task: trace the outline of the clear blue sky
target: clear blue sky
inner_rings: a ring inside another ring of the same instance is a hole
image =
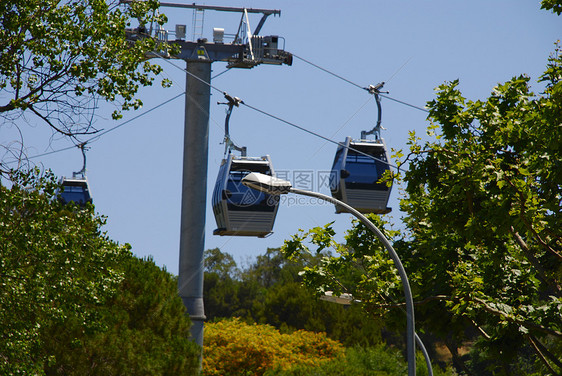
[[[539,1],[432,1],[222,1],[200,1],[198,4],[280,9],[281,17],[270,17],[262,30],[261,35],[279,35],[285,39],[285,49],[365,87],[385,80],[390,97],[421,107],[434,97],[434,88],[446,81],[460,79],[460,88],[468,99],[485,99],[496,84],[526,72],[534,83],[543,70],[556,40],[562,37],[562,18],[539,9]],[[97,211],[109,218],[105,229],[111,238],[121,243],[131,243],[137,256],[152,255],[157,263],[175,274],[178,270],[184,114],[184,96],[109,133],[89,146],[87,171]],[[211,84],[251,105],[337,141],[342,141],[348,136],[359,137],[361,130],[371,129],[377,118],[376,102],[366,92],[295,58],[293,66],[259,66],[251,70],[235,69],[217,77]],[[333,221],[340,238],[350,223],[350,217],[344,214],[336,215],[332,205],[311,205],[308,200],[298,203],[283,201],[278,212],[273,235],[265,239],[212,236],[216,226],[211,207],[210,197],[224,150],[222,143],[225,107],[216,104],[223,97],[213,90],[211,99],[210,122],[206,248],[218,248],[233,255],[242,266],[270,247],[278,247],[300,228],[305,229]],[[317,173],[330,170],[336,146],[242,106],[234,110],[231,120],[231,135],[237,144],[247,146],[249,155],[270,155],[276,170],[313,173],[313,188],[329,194],[328,188],[318,186]],[[405,149],[409,130],[424,135],[427,124],[426,113],[383,98],[383,135],[389,147]],[[164,69],[163,76],[173,80],[173,88],[163,89],[156,85],[139,91],[145,106],[140,111],[125,113],[124,122],[183,92],[185,88],[185,72],[163,60],[156,60]],[[24,127],[29,156],[70,146],[67,140],[51,137],[43,124]],[[76,149],[46,156],[32,161],[60,175],[69,175],[82,167],[81,153]],[[212,27],[224,27],[226,33],[235,33],[239,22],[238,14],[206,11],[203,36],[212,39]],[[167,28],[173,30],[176,23],[186,24],[191,36],[192,10],[162,9],[170,18]],[[110,120],[111,105],[101,104],[96,127],[108,129],[120,123]],[[400,213],[397,209],[401,193],[399,187],[394,186],[390,204],[395,209],[388,218],[400,228]],[[213,63],[213,75],[225,71],[225,63]],[[9,129],[4,129],[3,141],[12,136]],[[253,28],[259,19],[254,15],[250,21]],[[186,65],[181,61],[174,61],[180,68]]]

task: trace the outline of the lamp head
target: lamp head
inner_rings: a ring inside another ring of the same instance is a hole
[[[343,305],[350,305],[355,301],[352,295],[348,293],[343,293],[340,295],[336,295],[331,291],[326,291],[320,298],[320,300],[322,300]]]
[[[244,177],[241,182],[246,186],[269,194],[276,195],[284,194],[289,193],[292,187],[291,183],[288,181],[267,175],[259,173],[252,172]]]

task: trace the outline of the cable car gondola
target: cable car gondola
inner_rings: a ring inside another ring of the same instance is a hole
[[[344,202],[363,213],[385,214],[390,212],[391,208],[387,207],[391,189],[386,183],[379,181],[385,171],[389,170],[389,157],[385,142],[380,136],[382,111],[379,94],[384,82],[369,87],[369,92],[374,94],[378,109],[378,118],[376,126],[369,132],[362,131],[360,140],[353,140],[348,136],[344,143],[339,143],[334,160],[330,177],[330,189],[333,197]],[[336,205],[336,214],[346,211],[340,206]],[[369,134],[375,134],[375,140],[366,139]]]
[[[223,160],[218,175],[213,194],[212,201],[213,210],[218,228],[214,231],[214,235],[227,235],[264,237],[271,234],[278,208],[278,196],[267,194],[247,187],[240,181],[251,172],[257,172],[274,177],[274,170],[269,156],[258,157],[236,156],[230,153],[227,159]]]
[[[388,164],[389,157],[384,140],[353,140],[348,136],[344,143],[339,145],[335,156],[330,177],[330,188],[333,197],[344,202],[363,213],[387,214],[392,210],[387,205],[391,189],[386,183],[378,182],[385,171],[389,169]],[[342,207],[336,205],[336,214],[345,211]]]
[[[246,157],[246,147],[238,147],[231,141],[229,133],[229,120],[234,106],[238,106],[242,101],[238,98],[230,96],[224,92],[225,97],[228,101],[228,108],[225,123],[225,156],[228,152],[228,157],[222,160],[212,198],[213,210],[218,229],[214,230],[214,235],[249,236],[264,237],[271,234],[278,208],[279,198],[250,188],[241,183],[242,179],[251,172],[257,172],[274,177],[274,170],[269,156],[257,157]],[[240,152],[241,156],[232,155],[233,150]]]
[[[83,207],[88,203],[92,203],[92,198],[87,178],[84,176],[76,176],[76,175],[71,178],[63,177],[61,178],[59,183],[61,187],[59,194],[60,200],[65,204],[72,202],[81,207]]]
[[[92,197],[87,178],[85,174],[86,170],[86,162],[85,147],[86,143],[83,143],[77,146],[81,149],[83,157],[83,166],[81,170],[77,172],[73,172],[73,178],[62,177],[59,182],[60,187],[58,193],[59,200],[64,204],[68,204],[73,201],[78,206],[83,208],[88,203],[92,203]]]

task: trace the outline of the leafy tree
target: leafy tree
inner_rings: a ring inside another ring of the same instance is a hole
[[[402,201],[402,209],[407,212],[406,221],[413,240],[407,244],[412,257],[411,268],[417,272],[421,297],[436,297],[450,314],[450,320],[472,325],[477,329],[491,359],[497,359],[502,372],[509,373],[509,365],[525,342],[535,350],[537,356],[551,372],[560,367],[562,327],[561,275],[562,271],[562,138],[562,82],[562,60],[557,47],[541,80],[546,84],[545,92],[538,97],[530,91],[528,77],[520,76],[498,86],[486,101],[467,101],[458,90],[458,80],[442,85],[438,88],[437,98],[429,103],[430,135],[435,131],[435,138],[421,146],[414,135],[411,140],[410,166],[405,175],[407,198]],[[544,344],[551,337],[558,338],[549,350]]]
[[[92,117],[99,99],[118,103],[117,108],[113,113],[114,118],[120,118],[120,111],[140,107],[143,103],[135,97],[139,86],[151,85],[154,75],[161,71],[160,67],[145,60],[145,54],[155,48],[155,42],[149,38],[139,38],[133,42],[127,40],[125,30],[132,18],[137,18],[141,26],[164,22],[165,16],[154,13],[158,6],[158,0],[135,1],[123,6],[118,0],[71,0],[67,1],[45,0],[5,0],[0,3],[0,76],[0,115],[7,124],[31,114],[50,126],[54,132],[67,136],[74,136],[97,132],[92,123]]]
[[[155,265],[152,259],[141,259],[131,256],[115,267],[123,274],[123,280],[112,298],[100,310],[100,318],[107,329],[81,339],[81,346],[68,348],[69,341],[62,341],[63,346],[56,355],[58,365],[48,370],[46,374],[83,375],[193,375],[198,373],[200,348],[190,340],[190,321],[186,314],[184,305],[177,294],[177,278]],[[70,330],[67,325],[62,332],[65,337]],[[61,327],[54,330],[61,331]]]
[[[228,278],[236,278],[239,276],[240,272],[237,267],[236,263],[231,255],[227,253],[223,253],[217,248],[215,248],[210,250],[206,250],[204,259],[205,269],[205,273],[212,273],[217,274],[219,278],[223,279]]]
[[[42,180],[36,172],[32,174],[17,173],[13,180],[11,188],[0,186],[0,271],[1,278],[0,291],[0,329],[2,340],[0,344],[0,374],[37,373],[49,364],[55,364],[56,360],[44,345],[50,328],[61,327],[67,323],[82,323],[79,330],[83,333],[100,330],[96,307],[105,304],[111,297],[124,276],[111,267],[124,259],[128,251],[122,247],[108,241],[98,231],[104,220],[93,216],[93,209],[90,205],[84,210],[73,210],[74,206],[64,207],[56,201],[51,201],[55,194],[56,186],[51,175]]]
[[[266,372],[265,376],[338,376],[343,375],[366,376],[402,376],[407,373],[407,364],[404,360],[399,350],[389,347],[383,344],[380,344],[372,347],[364,348],[358,346],[346,348],[345,358],[328,361],[320,367],[316,367],[308,365],[299,365],[288,370],[276,369]],[[421,376],[426,376],[428,373],[423,357],[418,356],[417,364],[416,375]],[[452,369],[441,370],[440,368],[433,367],[433,374],[436,376],[457,375]]]
[[[181,301],[176,292],[176,280],[168,273],[161,270],[150,260],[139,260],[132,255],[128,246],[121,246],[109,240],[100,230],[105,220],[95,215],[93,206],[89,205],[81,209],[72,204],[65,206],[55,199],[57,187],[54,176],[48,173],[43,177],[36,170],[31,173],[18,172],[13,175],[10,186],[0,186],[0,361],[0,374],[94,375],[133,374],[141,375],[189,373],[197,368],[198,348],[188,340],[190,324]]]
[[[299,330],[326,332],[330,338],[338,340],[347,346],[356,345],[369,345],[381,343],[381,321],[365,315],[360,306],[352,306],[347,309],[341,306],[317,300],[311,290],[300,285],[302,264],[287,261],[277,249],[268,249],[266,253],[257,257],[255,262],[242,271],[238,270],[231,256],[216,249],[206,251],[204,297],[206,315],[210,321],[222,318],[238,317],[246,322],[272,325],[283,333],[289,333]],[[236,275],[235,279],[229,276]]]
[[[536,95],[530,91],[528,77],[520,76],[496,87],[487,101],[469,101],[462,97],[456,81],[439,86],[436,100],[429,102],[429,141],[424,143],[412,133],[410,140],[409,166],[404,176],[406,197],[400,202],[408,232],[402,239],[395,238],[395,246],[406,267],[414,293],[418,326],[438,336],[447,344],[459,368],[468,373],[477,366],[473,361],[470,366],[463,362],[457,350],[467,338],[478,336],[478,357],[492,374],[520,374],[524,368],[533,372],[559,374],[562,367],[562,301],[561,297],[562,251],[562,60],[557,46],[540,81],[545,84],[544,94]],[[284,250],[289,257],[297,258],[310,251],[304,244],[306,239],[319,251],[333,246],[337,256],[326,256],[320,264],[304,269],[304,281],[322,293],[329,289],[336,293],[351,292],[369,310],[385,314],[400,305],[400,283],[372,234],[357,222],[347,235],[345,245],[334,244],[333,232],[329,226],[296,235],[286,243]],[[385,230],[385,222],[373,215],[370,219],[392,239],[394,234]],[[533,352],[536,364],[523,364],[515,360]]]
[[[370,376],[374,375],[385,376],[404,375],[407,371],[407,365],[399,351],[382,344],[367,348],[356,346],[345,349],[338,342],[328,339],[324,334],[305,331],[297,331],[290,334],[282,334],[270,325],[247,324],[237,319],[232,320],[224,320],[207,325],[205,341],[205,354],[203,362],[203,374],[227,376],[232,375],[256,375],[331,376],[347,375]],[[420,359],[417,374],[421,376],[428,375],[424,362]],[[451,370],[442,371],[437,368],[433,371],[436,376],[454,375]]]
[[[231,255],[222,252],[217,248],[209,250],[206,250],[204,256],[205,271],[204,278],[204,289],[203,293],[204,299],[204,305],[207,319],[211,321],[220,318],[230,317],[240,308],[240,298],[239,294],[240,284],[238,280],[239,271],[234,260]]]
[[[402,286],[395,267],[386,250],[375,235],[368,229],[356,221],[353,228],[349,230],[345,236],[346,244],[339,244],[333,238],[335,233],[330,224],[323,227],[318,227],[293,235],[291,239],[286,241],[282,251],[287,258],[305,265],[302,272],[302,281],[306,286],[315,290],[318,298],[329,292],[336,296],[346,293],[352,295],[353,299],[361,304],[354,304],[350,308],[366,310],[373,321],[378,317],[387,317],[386,324],[395,328],[401,328],[405,322]],[[389,224],[376,215],[368,215],[369,219],[379,228],[388,239],[395,239],[400,234],[396,231],[386,230]],[[318,263],[312,264],[305,262],[315,253],[320,259]]]

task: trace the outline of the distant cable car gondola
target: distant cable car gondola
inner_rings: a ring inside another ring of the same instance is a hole
[[[269,156],[257,157],[236,156],[230,153],[220,167],[212,198],[213,210],[218,228],[214,231],[214,235],[227,235],[264,237],[271,234],[278,208],[278,197],[249,188],[242,184],[241,179],[251,172],[257,172],[271,176],[275,175]]]
[[[61,189],[59,193],[60,200],[65,204],[72,202],[81,207],[83,207],[88,203],[92,203],[92,198],[87,178],[84,176],[79,176],[75,175],[71,178],[65,177],[60,178],[60,183]]]
[[[238,147],[231,140],[229,134],[229,120],[234,106],[238,106],[241,100],[224,93],[228,103],[227,115],[225,121],[225,154],[229,155],[222,161],[215,186],[212,199],[213,210],[218,228],[214,231],[215,235],[249,236],[264,237],[271,234],[278,208],[279,198],[247,187],[241,181],[246,175],[252,172],[257,172],[274,177],[274,170],[269,156],[257,157],[246,157],[246,147]],[[232,150],[240,152],[241,156],[232,155]]]
[[[391,189],[385,182],[379,182],[385,171],[389,170],[389,157],[385,142],[380,136],[381,122],[381,108],[379,94],[384,82],[375,86],[371,86],[369,90],[375,97],[378,108],[378,120],[374,129],[369,132],[361,132],[361,140],[353,140],[349,137],[338,146],[332,167],[330,178],[330,188],[333,197],[346,203],[363,213],[385,214],[390,212],[391,208],[387,207]],[[336,213],[340,213],[345,211],[342,207],[336,206]],[[371,141],[366,138],[370,134],[374,134],[376,139]]]
[[[92,197],[87,178],[85,174],[86,168],[85,143],[78,145],[82,152],[84,161],[82,170],[73,173],[73,178],[62,177],[59,182],[60,190],[59,188],[58,196],[61,202],[65,204],[72,202],[81,207],[83,207],[88,203],[92,203]]]

